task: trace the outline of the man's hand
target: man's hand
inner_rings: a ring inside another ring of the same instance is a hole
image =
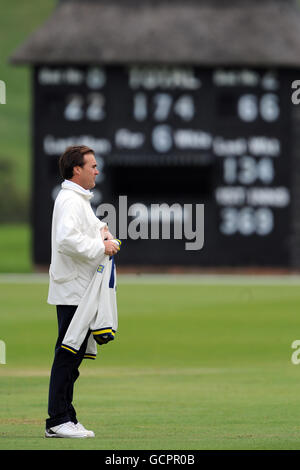
[[[106,240],[108,241],[104,241],[105,250],[105,254],[110,256],[114,255],[119,252],[119,247],[116,243],[111,240]]]
[[[107,226],[103,227],[101,230],[100,229],[102,238],[105,242],[105,240],[110,240],[114,239],[113,235],[110,233]]]

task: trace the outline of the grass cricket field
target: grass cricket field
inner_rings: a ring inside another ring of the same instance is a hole
[[[260,279],[215,280],[187,277],[175,281],[161,277],[132,279],[120,277],[118,287],[119,328],[115,341],[101,347],[96,361],[85,361],[81,367],[81,376],[75,387],[75,405],[80,421],[96,433],[96,439],[44,439],[49,378],[57,332],[55,308],[46,304],[48,284],[29,275],[12,277],[0,274],[0,339],[6,344],[6,364],[0,364],[0,449],[149,449],[154,450],[245,449],[300,449],[300,366],[292,363],[292,342],[300,338],[300,280],[273,280],[265,282]],[[13,186],[27,199],[30,188],[30,91],[31,75],[28,67],[13,67],[7,59],[22,42],[46,20],[57,4],[56,0],[21,2],[2,1],[0,53],[3,58],[0,78],[7,84],[7,106],[1,107],[0,126],[0,162],[9,164],[9,190]],[[30,233],[27,226],[10,227],[1,225],[0,239],[2,248],[0,263],[0,272],[27,272],[32,269],[28,247]]]
[[[300,338],[300,280],[264,282],[260,280],[217,282],[192,277],[178,278],[175,282],[167,278],[119,278],[118,287],[119,327],[115,341],[101,347],[96,361],[85,360],[81,367],[81,376],[76,384],[74,401],[79,420],[88,428],[95,431],[96,439],[47,439],[43,437],[47,406],[48,382],[57,330],[55,308],[46,304],[47,282],[35,282],[32,277],[18,279],[0,276],[1,315],[0,326],[0,339],[6,343],[6,364],[0,364],[0,449],[138,449],[149,450],[254,449],[300,449],[300,366],[292,363],[292,342]]]

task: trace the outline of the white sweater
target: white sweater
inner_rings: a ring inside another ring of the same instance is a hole
[[[47,303],[54,305],[78,305],[95,273],[97,267],[102,260],[108,256],[104,254],[105,249],[100,231],[106,224],[100,221],[95,215],[90,204],[90,200],[93,195],[90,191],[86,191],[78,185],[67,180],[62,183],[62,188],[57,197],[54,206],[52,222],[51,253],[51,262],[49,272],[50,279]]]

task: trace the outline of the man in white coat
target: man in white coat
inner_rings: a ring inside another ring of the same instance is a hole
[[[75,410],[72,404],[74,383],[79,376],[79,367],[86,349],[89,332],[77,355],[71,354],[60,346],[78,305],[88,286],[103,255],[112,256],[118,252],[118,248],[114,242],[106,224],[100,221],[95,215],[89,202],[93,195],[90,190],[95,187],[95,180],[98,173],[97,164],[93,150],[85,146],[73,146],[67,148],[59,160],[59,169],[64,182],[54,204],[52,223],[50,279],[49,285],[48,304],[56,305],[58,324],[58,337],[55,348],[55,355],[50,377],[48,411],[49,417],[46,421],[45,437],[77,438],[94,437],[94,432],[86,429],[77,419]]]

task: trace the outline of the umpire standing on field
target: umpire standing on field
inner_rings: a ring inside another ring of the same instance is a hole
[[[99,173],[93,149],[85,146],[72,146],[67,148],[59,160],[59,169],[64,181],[54,204],[52,224],[50,279],[48,298],[48,304],[56,305],[58,324],[58,337],[55,349],[55,355],[50,378],[48,410],[49,417],[46,421],[45,437],[79,438],[94,437],[93,431],[88,431],[77,419],[75,410],[72,404],[74,384],[79,375],[79,368],[85,353],[89,332],[77,355],[71,354],[60,346],[77,307],[87,288],[97,268],[99,261],[104,254],[111,256],[117,253],[118,249],[114,243],[106,225],[95,216],[90,204],[90,200],[93,195],[90,190],[95,187],[95,179]]]

